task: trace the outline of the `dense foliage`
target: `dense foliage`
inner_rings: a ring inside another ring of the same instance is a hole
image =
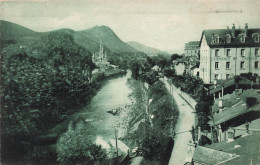
[[[112,53],[108,53],[108,59],[111,63],[112,64],[119,66],[119,67],[124,69],[131,68],[134,64],[135,63],[143,64],[146,63],[147,59],[147,57],[144,53],[140,52],[128,52],[118,53],[110,52]]]
[[[152,85],[151,83],[148,90],[143,87],[143,82],[139,81],[132,80],[131,82],[133,87],[133,94],[136,100],[136,103],[138,108],[133,110],[137,112],[135,113],[133,119],[137,122],[136,115],[142,113],[145,120],[143,120],[138,124],[138,128],[133,132],[128,134],[126,138],[138,144],[138,146],[143,153],[146,160],[154,161],[160,164],[167,164],[170,157],[170,155],[173,145],[172,135],[172,131],[177,121],[178,112],[176,107],[170,95],[162,82],[157,79]],[[148,106],[149,116],[147,116],[145,108]],[[148,103],[149,99],[153,102]],[[148,75],[149,73],[143,73]],[[146,80],[145,78],[141,80]],[[153,116],[153,118],[150,117]],[[151,120],[148,119],[151,118]]]
[[[59,139],[57,145],[58,161],[62,164],[83,164],[81,165],[90,164],[103,165],[108,164],[108,160],[106,152],[101,146],[96,145],[92,142],[89,139],[87,131],[88,126],[82,121],[78,123],[77,123],[74,129],[71,123],[69,126],[67,132],[64,133]]]
[[[172,137],[167,136],[162,132],[158,132],[153,130],[149,130],[152,132],[148,133],[147,133],[142,142],[142,144],[141,148],[143,152],[144,156],[144,158],[148,160],[152,160],[159,161],[161,165],[168,164],[171,153],[173,146],[173,142],[174,144]]]
[[[172,63],[171,59],[166,57],[162,55],[157,55],[159,56],[154,56],[150,58],[154,61],[154,64],[159,66],[160,68],[164,69],[164,67],[168,66]]]
[[[171,57],[172,62],[173,61],[177,59],[181,58],[183,57],[177,54],[173,54]]]
[[[173,108],[177,106],[175,106],[172,98],[168,92],[164,85],[162,81],[157,81],[152,85],[150,86],[148,95],[151,100],[152,98],[152,102],[150,103],[149,110],[151,115],[154,115],[154,118],[152,120],[154,129],[157,130],[157,129],[166,132],[171,132],[173,128],[173,127],[177,122],[178,113],[177,108]]]
[[[18,145],[21,145],[23,140],[30,140],[31,137],[49,128],[63,119],[64,115],[71,113],[69,110],[71,110],[80,103],[87,101],[91,96],[93,92],[93,86],[88,83],[91,76],[91,70],[95,67],[91,61],[89,52],[75,44],[72,37],[63,33],[52,33],[42,38],[40,43],[35,43],[32,47],[36,48],[37,44],[42,46],[37,48],[41,55],[40,57],[37,53],[27,54],[31,51],[25,51],[28,53],[21,53],[15,54],[9,57],[1,55],[1,64],[2,68],[1,73],[1,93],[2,137],[3,148],[2,153],[3,160],[6,156],[11,157],[19,155],[9,153]]]

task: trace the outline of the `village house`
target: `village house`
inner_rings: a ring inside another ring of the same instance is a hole
[[[260,94],[255,90],[249,89],[242,92],[235,92],[226,96],[225,98],[220,98],[215,100],[215,104],[212,107],[212,118],[209,122],[210,127],[217,130],[218,140],[219,141],[227,140],[228,130],[229,132],[231,127],[236,133],[237,136],[244,134],[244,132],[255,131],[260,131]]]
[[[260,29],[249,29],[246,23],[244,29],[235,29],[235,25],[233,23],[232,29],[226,28],[228,29],[203,30],[200,42],[200,72],[199,77],[203,80],[205,84],[212,84],[214,81],[214,79],[227,79],[235,75],[239,75],[242,73],[259,73],[260,71],[259,57],[260,53],[259,50],[260,46],[259,37],[260,33]]]
[[[232,133],[229,136],[227,141],[222,141],[222,142],[209,145],[205,146],[194,146],[195,149],[193,149],[192,157],[191,161],[189,161],[184,165],[249,165],[258,164],[260,160],[259,156],[260,152],[259,147],[259,142],[260,134],[259,132],[255,132],[251,134],[245,134],[241,136],[237,137],[234,137]]]

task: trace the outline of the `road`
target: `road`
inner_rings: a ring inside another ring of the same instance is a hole
[[[196,116],[194,107],[190,106],[193,105],[189,103],[184,99],[180,95],[181,93],[176,87],[172,86],[174,92],[170,92],[170,86],[168,82],[162,79],[160,80],[164,82],[164,83],[166,87],[172,95],[176,102],[179,110],[179,116],[176,127],[175,128],[175,133],[176,135],[174,141],[175,139],[174,147],[172,151],[171,156],[169,163],[169,165],[184,165],[186,156],[187,156],[187,152],[189,148],[189,142],[192,138],[192,136],[190,132],[185,132],[191,130],[192,126],[195,126],[195,120]],[[196,102],[191,98],[189,98],[190,102]],[[179,133],[182,132],[184,133]]]

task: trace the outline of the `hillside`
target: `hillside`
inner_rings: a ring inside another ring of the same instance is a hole
[[[138,50],[145,53],[149,56],[153,56],[155,55],[162,54],[160,55],[171,56],[166,52],[164,52],[155,48],[150,47],[139,43],[134,41],[129,41],[131,42],[127,42],[127,44],[136,49],[137,50]]]
[[[31,36],[37,33],[37,32],[34,31],[24,27],[17,24],[11,23],[6,21],[0,20],[0,35],[1,40],[16,40],[20,38],[21,37]]]
[[[109,27],[105,26],[96,26],[92,28],[85,30],[80,31],[76,31],[69,29],[58,29],[53,31],[45,32],[36,32],[25,27],[12,23],[5,21],[0,21],[1,27],[1,39],[2,55],[6,56],[11,56],[15,54],[24,53],[28,54],[29,56],[33,56],[42,58],[46,56],[47,52],[49,52],[50,47],[62,46],[64,42],[69,42],[76,46],[79,46],[87,50],[88,52],[93,53],[99,51],[100,41],[102,40],[104,47],[105,52],[107,53],[108,59],[111,64],[117,65],[123,68],[128,68],[134,61],[138,61],[138,62],[146,60],[146,54],[133,48],[126,43],[121,40]],[[52,43],[52,46],[49,45]]]
[[[18,43],[23,45],[24,44],[30,44],[30,40],[31,41],[35,42],[36,40],[40,40],[41,37],[44,36],[54,33],[65,33],[70,35],[74,37],[75,42],[88,50],[93,53],[97,51],[98,51],[100,42],[102,40],[105,50],[118,53],[125,52],[139,52],[139,51],[130,46],[121,40],[109,27],[105,26],[96,26],[92,28],[85,30],[80,31],[76,31],[69,29],[59,29],[54,31],[46,32],[36,32],[27,28],[14,23],[9,22],[0,20],[0,31],[2,47],[3,45],[12,43],[13,44]]]
[[[127,44],[120,39],[109,27],[105,26],[94,26],[96,27],[82,31],[78,31],[74,36],[76,41],[77,41],[90,50],[97,46],[98,44],[98,47],[100,42],[102,39],[103,44],[111,50],[111,51],[116,52],[138,52],[138,51]]]

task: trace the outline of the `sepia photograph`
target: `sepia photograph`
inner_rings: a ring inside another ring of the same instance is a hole
[[[6,165],[260,165],[260,0],[0,0],[0,136],[0,165]]]

